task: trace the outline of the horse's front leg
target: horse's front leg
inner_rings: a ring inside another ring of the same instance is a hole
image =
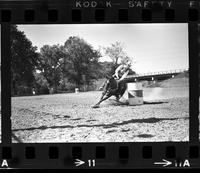
[[[100,107],[100,103],[104,101],[113,95],[110,95],[110,94],[105,97],[103,96],[106,94],[102,95],[102,96],[99,102],[92,107],[93,108],[99,108]],[[104,97],[104,98],[103,98],[103,97]]]
[[[101,102],[101,101],[105,95],[106,93],[106,91],[103,91],[100,99],[98,103],[97,103],[93,106],[91,107],[94,108],[98,108]]]
[[[104,96],[105,96],[107,91],[103,91],[102,94],[101,98],[99,99],[102,100]]]

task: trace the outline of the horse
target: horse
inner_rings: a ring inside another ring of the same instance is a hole
[[[105,88],[104,89],[102,93],[102,95],[98,103],[97,103],[93,106],[91,107],[94,108],[98,108],[100,107],[100,103],[106,100],[112,96],[115,96],[117,101],[122,97],[125,92],[127,88],[127,83],[123,80],[119,82],[112,76],[107,79],[108,80]]]

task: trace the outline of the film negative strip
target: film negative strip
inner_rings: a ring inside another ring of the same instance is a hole
[[[200,57],[200,24],[199,15],[200,3],[196,0],[151,0],[72,0],[44,1],[34,0],[13,1],[0,0],[0,20],[1,40],[0,44],[1,64],[1,116],[0,169],[38,168],[79,169],[86,168],[97,169],[112,168],[117,169],[124,168],[200,168],[199,146],[199,129]]]

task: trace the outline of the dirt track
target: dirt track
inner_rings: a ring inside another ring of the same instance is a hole
[[[189,141],[189,99],[182,94],[183,97],[170,98],[164,99],[160,97],[155,100],[147,99],[145,104],[140,106],[130,106],[123,104],[119,104],[112,99],[102,103],[101,107],[97,109],[92,109],[91,107],[99,98],[102,93],[97,91],[93,92],[78,93],[49,95],[25,97],[16,97],[12,98],[12,117],[11,115],[13,133],[17,138],[13,138],[13,142],[17,142],[16,139],[26,143],[33,142],[113,142],[134,142],[173,141]]]

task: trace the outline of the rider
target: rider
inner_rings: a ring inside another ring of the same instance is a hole
[[[127,61],[125,62],[119,66],[115,69],[115,74],[112,76],[116,79],[117,83],[117,86],[116,90],[117,89],[121,82],[121,81],[125,79],[128,74],[130,70],[131,64],[131,62]],[[107,79],[99,89],[101,89],[105,87],[108,81]]]
[[[122,64],[115,70],[115,74],[112,76],[115,78],[117,82],[117,86],[116,90],[118,90],[118,88],[122,82],[126,77],[128,74],[130,70],[131,64],[130,62],[126,62],[126,64]],[[119,100],[119,96],[115,99]]]
[[[115,74],[113,76],[118,82],[118,83],[122,81],[124,79],[125,79],[128,74],[130,70],[131,63],[126,63],[128,64],[122,64],[116,68],[118,69],[115,70]]]

